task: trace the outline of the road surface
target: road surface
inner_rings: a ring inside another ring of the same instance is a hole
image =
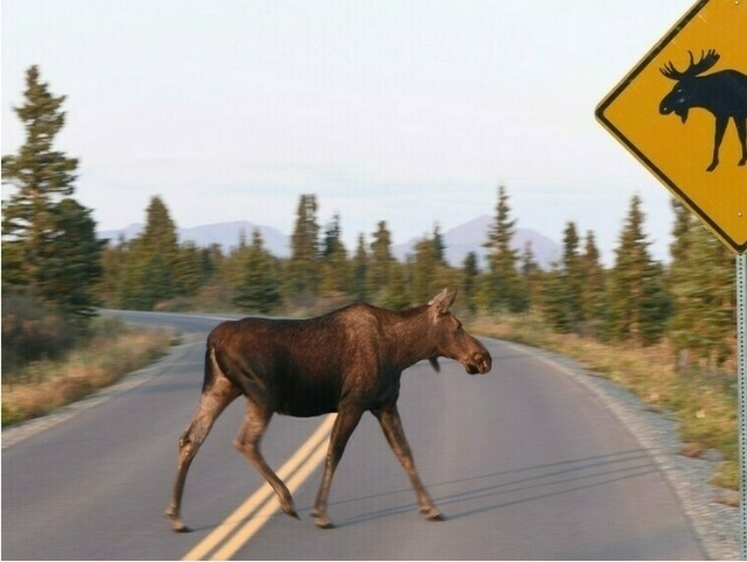
[[[328,511],[336,529],[318,530],[309,517],[322,472],[313,459],[296,453],[301,447],[318,461],[325,445],[307,441],[327,418],[302,419],[274,416],[262,446],[270,465],[299,467],[289,474],[301,520],[291,519],[260,498],[242,514],[233,515],[264,482],[231,444],[243,416],[244,400],[238,400],[222,415],[194,462],[186,486],[183,515],[193,534],[173,534],[163,516],[176,466],[176,440],[195,410],[201,385],[204,336],[220,319],[212,316],[122,312],[126,320],[177,327],[189,341],[149,379],[7,447],[9,432],[3,432],[2,473],[2,558],[7,559],[180,559],[184,557],[257,559],[701,559],[706,556],[666,479],[637,441],[595,397],[552,364],[506,342],[483,340],[494,357],[493,370],[485,376],[468,376],[457,362],[442,360],[439,374],[423,361],[404,372],[399,410],[422,478],[447,520],[430,523],[419,516],[409,481],[389,449],[373,416],[366,415],[351,439],[333,482]]]

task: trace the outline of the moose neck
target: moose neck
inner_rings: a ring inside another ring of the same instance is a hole
[[[434,355],[437,346],[432,334],[430,322],[427,315],[427,307],[419,307],[400,312],[392,313],[386,335],[393,364],[399,370],[403,370],[419,361],[426,359]]]

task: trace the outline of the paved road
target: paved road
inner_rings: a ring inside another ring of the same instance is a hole
[[[442,360],[442,372],[436,375],[424,361],[404,373],[400,411],[422,478],[448,520],[432,523],[419,518],[408,480],[387,446],[373,417],[366,416],[352,437],[334,480],[330,500],[330,516],[337,528],[319,531],[308,518],[321,474],[316,468],[294,494],[301,521],[277,513],[266,516],[250,541],[233,549],[235,559],[701,559],[705,555],[663,475],[632,436],[592,395],[553,366],[508,343],[485,340],[495,360],[491,374],[469,377],[457,363]],[[195,533],[173,534],[162,516],[173,478],[177,437],[191,417],[200,391],[204,334],[217,322],[216,317],[123,313],[131,321],[174,325],[201,343],[183,347],[158,375],[44,431],[2,450],[2,558],[7,559],[180,559],[225,526],[224,520],[264,482],[230,444],[244,412],[239,400],[223,414],[193,464],[185,494],[184,517]],[[280,468],[324,420],[274,417],[262,446],[269,463]]]

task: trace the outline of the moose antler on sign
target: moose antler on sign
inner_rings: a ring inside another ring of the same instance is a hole
[[[671,61],[667,63],[660,70],[663,75],[673,80],[680,80],[696,76],[710,69],[718,62],[720,55],[714,49],[710,49],[707,53],[701,51],[701,59],[695,64],[692,51],[688,51],[690,60],[689,66],[683,73],[677,70]]]

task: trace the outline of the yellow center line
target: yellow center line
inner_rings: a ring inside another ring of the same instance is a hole
[[[237,532],[212,556],[210,560],[228,560],[258,532],[269,520],[272,515],[280,508],[280,504],[276,496],[271,496],[249,521]],[[323,461],[326,456],[326,442],[322,442],[310,458],[293,476],[287,483],[290,492],[294,493],[308,477]]]
[[[273,496],[274,491],[269,484],[265,483],[208,535],[182,558],[182,560],[201,560],[247,519],[259,509],[264,513],[268,505],[272,506],[271,515],[279,506],[279,501],[274,503],[266,501]],[[309,438],[286,462],[277,472],[278,477],[284,481],[298,470],[297,474],[286,484],[292,494],[323,460],[326,450],[327,439],[331,431],[336,415],[329,415]],[[259,517],[259,513],[242,528],[242,535],[252,522],[258,520],[263,521],[236,549],[240,548],[265,523],[269,516]],[[231,555],[220,558],[227,558]]]

